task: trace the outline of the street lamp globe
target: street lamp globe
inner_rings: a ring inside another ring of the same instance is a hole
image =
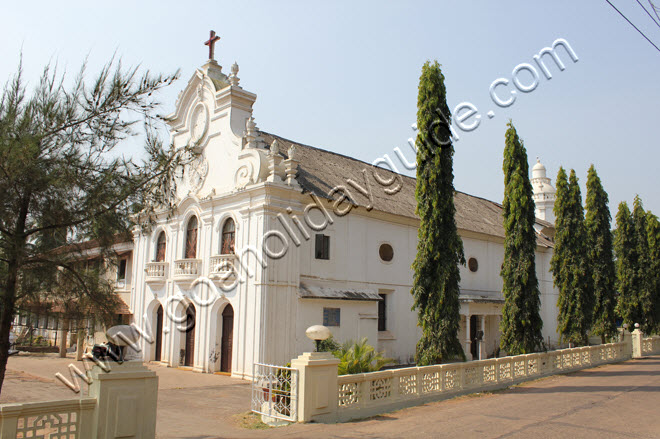
[[[312,340],[316,342],[316,350],[318,353],[320,346],[320,342],[329,338],[331,334],[330,330],[326,327],[322,325],[314,325],[307,328],[306,332],[306,336]]]

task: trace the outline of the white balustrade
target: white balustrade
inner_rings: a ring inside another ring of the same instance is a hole
[[[184,277],[186,278],[199,276],[201,273],[202,259],[182,259],[174,261],[174,277]]]
[[[642,353],[646,355],[651,355],[660,353],[660,336],[651,336],[653,337],[642,338]]]
[[[630,351],[625,342],[607,344],[484,360],[419,367],[402,368],[376,372],[341,376],[337,378],[338,387],[337,418],[341,421],[365,417],[408,406],[415,405],[460,394],[490,390],[503,387],[544,376],[592,367],[600,364],[618,362],[630,358]],[[660,352],[660,337],[645,338],[645,349],[649,352]]]
[[[224,254],[211,257],[210,262],[210,266],[209,270],[210,277],[215,276],[225,276],[236,271],[236,266],[237,258],[235,254]]]
[[[146,264],[145,272],[146,270],[146,279],[149,283],[149,281],[164,281],[168,276],[168,262],[150,262]]]
[[[0,404],[0,424],[2,428],[0,437],[11,439],[17,438],[58,437],[76,439],[86,439],[92,437],[94,429],[94,413],[97,406],[97,398],[84,398],[55,401],[9,404]]]

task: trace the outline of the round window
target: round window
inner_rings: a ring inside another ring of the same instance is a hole
[[[471,257],[468,261],[468,267],[471,272],[477,272],[478,268],[478,262],[476,258]]]
[[[381,259],[381,260],[387,262],[392,261],[393,257],[393,249],[391,245],[386,243],[381,245],[379,249],[379,255]]]

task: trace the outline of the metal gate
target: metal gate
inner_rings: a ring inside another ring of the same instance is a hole
[[[298,379],[298,370],[288,367],[278,366],[259,363],[255,363],[253,369],[252,396],[252,411],[270,417],[293,422],[297,422]]]

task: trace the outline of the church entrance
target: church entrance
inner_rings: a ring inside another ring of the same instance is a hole
[[[232,353],[234,312],[231,305],[227,304],[222,313],[222,327],[221,350],[221,364],[220,371],[223,372],[231,373]]]
[[[193,366],[194,362],[194,355],[195,333],[195,314],[196,314],[194,305],[190,304],[186,310],[186,322],[185,345],[184,366]]]
[[[161,361],[162,342],[163,316],[163,309],[162,305],[159,305],[156,315],[156,335],[155,350],[154,361]]]

